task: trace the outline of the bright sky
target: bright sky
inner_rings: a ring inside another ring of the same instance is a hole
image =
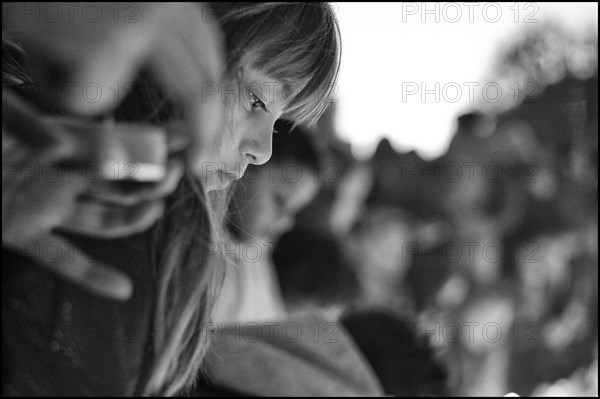
[[[491,98],[497,95],[493,86],[488,85],[493,64],[499,50],[510,44],[519,32],[536,24],[556,21],[577,32],[590,25],[598,29],[598,3],[476,3],[332,3],[340,24],[342,39],[342,65],[340,69],[336,126],[338,135],[351,142],[354,154],[360,157],[369,156],[382,136],[388,137],[397,149],[404,151],[414,149],[426,157],[440,156],[446,149],[455,129],[455,117],[471,108],[485,96]],[[488,94],[482,93],[485,86]],[[513,93],[499,93],[503,96]]]

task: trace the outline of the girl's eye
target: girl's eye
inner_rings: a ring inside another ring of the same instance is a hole
[[[251,108],[254,110],[258,110],[261,109],[265,111],[267,111],[265,104],[258,98],[258,96],[251,91],[249,91],[249,96],[251,104]]]

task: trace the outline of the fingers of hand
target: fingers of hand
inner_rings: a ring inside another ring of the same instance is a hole
[[[41,120],[39,112],[29,105],[8,88],[2,88],[2,121],[3,155],[11,156],[10,148],[4,149],[5,138],[17,143],[29,152],[29,160],[35,159],[39,163],[57,161],[65,159],[77,152],[77,146],[72,136],[59,125],[50,121]]]
[[[220,131],[223,123],[223,108],[220,92],[213,92],[215,86],[220,88],[222,75],[225,70],[223,38],[206,5],[186,3],[135,3],[134,18],[136,23],[106,19],[122,6],[117,3],[100,3],[94,6],[102,17],[94,23],[81,18],[73,20],[36,23],[32,24],[30,20],[22,21],[13,13],[3,20],[8,30],[12,31],[23,45],[30,59],[29,66],[32,70],[35,82],[50,89],[46,93],[66,108],[81,115],[92,115],[105,112],[115,107],[123,99],[140,67],[147,65],[155,72],[165,91],[182,104],[187,124],[185,130],[192,140],[186,154],[189,166],[193,166],[204,155],[210,144]],[[37,3],[34,7],[47,7],[42,3]]]
[[[73,133],[78,150],[70,160],[72,164],[89,167],[97,170],[98,180],[156,182],[164,178],[167,172],[166,168],[168,152],[167,137],[165,130],[161,127],[143,124],[107,121],[100,123],[92,123],[71,118],[49,119]]]
[[[48,231],[61,222],[71,210],[78,195],[84,191],[86,186],[85,179],[81,171],[68,170],[57,167],[51,164],[44,164],[28,160],[24,162],[17,162],[13,164],[3,161],[2,208],[2,228],[3,236],[15,241],[25,241],[41,231]]]
[[[72,112],[83,115],[93,115],[108,111],[116,106],[127,90],[127,83],[130,83],[156,41],[159,29],[150,11],[161,8],[158,3],[119,3],[109,2],[84,4],[52,3],[15,4],[12,8],[26,7],[30,16],[24,18],[24,10],[11,10],[3,16],[3,36],[17,42],[24,48],[29,60],[26,66],[28,73],[36,84],[44,87],[48,99]],[[50,14],[62,16],[55,19],[34,17],[38,13],[42,16],[49,7]]]
[[[132,207],[116,206],[108,205],[104,203],[81,199],[77,201],[76,206],[64,222],[59,225],[59,229],[70,232],[83,235],[108,239],[122,237],[142,232],[151,227],[162,215],[164,211],[164,205],[163,201],[148,201]]]
[[[167,168],[167,174],[164,179],[156,183],[122,182],[114,182],[102,181],[90,186],[90,189],[84,194],[84,198],[94,199],[110,205],[114,205],[126,207],[136,206],[144,202],[164,199],[175,190],[184,172],[184,167],[182,161],[175,159],[171,159]]]
[[[11,249],[32,259],[41,266],[83,288],[101,296],[116,300],[127,300],[131,295],[133,288],[130,278],[123,272],[94,260],[65,239],[55,234],[45,232],[32,237],[26,241],[19,242],[3,241],[3,247]]]
[[[195,169],[199,160],[205,158],[206,152],[222,129],[224,114],[221,89],[225,66],[222,36],[217,26],[210,17],[210,13],[204,12],[201,5],[188,4],[171,8],[171,18],[178,22],[168,25],[164,39],[158,43],[150,59],[150,66],[163,85],[168,89],[171,96],[183,106],[186,125],[183,129],[190,138],[190,142],[186,152],[186,160],[190,168]]]

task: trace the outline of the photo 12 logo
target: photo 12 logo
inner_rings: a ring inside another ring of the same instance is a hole
[[[402,103],[456,103],[487,103],[494,104],[502,101],[517,104],[526,98],[534,98],[542,92],[541,86],[534,82],[519,83],[521,82],[501,83],[493,81],[487,82],[416,82],[402,82],[401,90],[402,94]]]
[[[515,23],[538,23],[539,21],[536,17],[539,11],[539,4],[530,2],[523,3],[471,2],[447,2],[443,3],[439,2],[406,2],[402,4],[401,19],[403,23],[417,22],[422,23],[477,23],[481,22],[490,23],[497,23],[505,19],[509,19]]]
[[[23,23],[47,23],[51,24],[70,23],[137,23],[140,9],[139,3],[131,2],[110,2],[104,3],[82,2],[2,2],[2,12],[3,24],[8,18],[13,19],[18,18]]]

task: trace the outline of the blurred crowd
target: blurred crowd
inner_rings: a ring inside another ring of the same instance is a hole
[[[297,215],[296,227],[282,235],[275,248],[274,259],[284,299],[290,308],[310,306],[333,309],[373,306],[409,320],[414,331],[427,337],[436,351],[436,360],[448,368],[449,393],[467,395],[501,395],[511,391],[521,395],[570,394],[597,395],[598,321],[598,125],[597,36],[575,43],[549,29],[535,32],[513,46],[502,61],[502,71],[518,71],[538,88],[508,110],[494,112],[483,107],[458,117],[458,127],[446,154],[436,159],[425,159],[415,152],[397,152],[387,139],[382,139],[371,159],[362,162],[353,157],[348,144],[335,137],[333,123],[335,108],[331,107],[312,136],[322,155],[321,169],[313,178],[322,186],[315,199]],[[573,59],[582,46],[587,46],[587,60]],[[371,328],[370,340],[381,340],[380,329]]]

